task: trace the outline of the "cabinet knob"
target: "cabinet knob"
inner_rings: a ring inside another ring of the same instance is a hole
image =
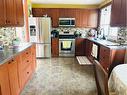
[[[29,72],[26,73],[29,74]]]
[[[8,62],[8,64],[11,64],[11,62]]]
[[[17,23],[18,24],[19,24],[18,20]]]
[[[10,21],[7,22],[10,23]]]
[[[6,20],[6,23],[10,23],[10,21],[8,20]]]
[[[28,54],[28,52],[25,53]]]
[[[29,62],[29,60],[26,61]]]
[[[12,63],[14,61],[12,58]]]

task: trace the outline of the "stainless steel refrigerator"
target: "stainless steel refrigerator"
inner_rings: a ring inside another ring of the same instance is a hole
[[[51,56],[51,18],[49,17],[42,17],[38,18],[34,17],[30,17],[29,20],[29,27],[30,31],[29,29],[30,34],[29,32],[30,38],[30,42],[35,42],[36,44],[36,57],[39,58],[50,58]]]

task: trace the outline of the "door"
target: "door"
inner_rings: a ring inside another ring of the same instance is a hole
[[[6,0],[6,22],[7,26],[12,26],[16,24],[16,8],[15,4],[16,4],[15,0]]]
[[[23,6],[23,1],[21,0],[15,0],[16,5],[15,3],[16,7],[16,21],[17,25],[22,26],[24,25],[24,19]]]
[[[13,59],[12,60],[8,62],[8,66],[9,78],[11,91],[11,95],[19,95],[20,88],[19,87],[19,78],[18,80],[19,76],[18,78],[18,72],[17,68],[18,68],[17,64],[17,60]]]
[[[0,95],[10,95],[10,90],[9,79],[8,75],[7,64],[5,62],[5,65],[1,65],[0,68]]]
[[[5,24],[6,20],[5,21],[6,18],[6,13],[5,0],[0,0],[0,26],[4,26],[6,23]]]
[[[40,38],[40,43],[51,43],[51,19],[48,17],[42,17],[44,18],[40,18],[40,29],[39,27],[40,31],[40,36],[39,34]]]

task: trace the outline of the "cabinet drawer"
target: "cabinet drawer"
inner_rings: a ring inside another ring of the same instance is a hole
[[[31,56],[30,58],[26,59],[21,62],[21,66],[22,70],[26,68],[27,66],[31,64],[32,61]]]
[[[29,58],[31,55],[31,49],[29,48],[22,53],[22,58],[23,60]]]

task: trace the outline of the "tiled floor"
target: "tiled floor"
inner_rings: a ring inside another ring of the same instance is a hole
[[[32,80],[30,80],[21,94],[22,95],[97,95],[96,92],[96,87],[93,70],[92,66],[80,66],[76,61],[74,58],[54,58],[50,59],[41,59],[37,60],[37,68],[35,73],[32,78]]]

